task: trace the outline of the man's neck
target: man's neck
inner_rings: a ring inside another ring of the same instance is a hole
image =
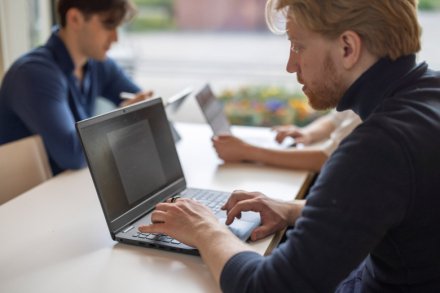
[[[71,33],[67,30],[65,28],[61,28],[59,31],[59,36],[65,45],[71,57],[74,64],[74,74],[77,79],[78,77],[78,80],[82,80],[83,76],[83,70],[84,66],[86,63],[88,58],[86,56],[82,55],[78,47],[78,43]]]
[[[346,80],[349,82],[347,84],[351,85],[370,68],[380,59],[377,56],[373,55],[366,50],[364,48],[364,50],[358,62],[354,68],[348,72],[348,76]]]

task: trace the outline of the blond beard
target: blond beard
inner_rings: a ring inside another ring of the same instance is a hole
[[[313,89],[309,88],[307,95],[311,107],[317,110],[325,110],[333,108],[337,106],[339,102],[346,90],[346,86],[343,81],[341,77],[336,72],[336,67],[334,63],[329,54],[328,53],[324,60],[323,71],[323,75],[325,78],[321,84],[313,87]]]

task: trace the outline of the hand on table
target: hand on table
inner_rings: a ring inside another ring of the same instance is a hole
[[[213,147],[214,147],[219,157],[226,162],[237,162],[242,161],[247,159],[246,154],[251,150],[252,146],[240,139],[232,135],[226,134],[222,134],[212,138]]]
[[[293,203],[284,202],[272,199],[259,192],[248,192],[240,190],[233,192],[227,203],[221,208],[227,211],[227,217],[226,224],[230,224],[236,218],[240,218],[241,212],[248,211],[252,211],[260,213],[261,219],[261,226],[257,227],[251,234],[251,238],[253,241],[261,239],[282,229],[289,225],[293,225],[299,216],[304,205],[304,201],[296,201]]]
[[[152,97],[153,97],[153,91],[143,91],[136,94],[131,98],[127,99],[120,103],[119,107],[124,107],[130,105],[143,101]]]
[[[271,129],[277,132],[275,139],[278,143],[282,143],[283,141],[286,137],[290,137],[294,138],[297,144],[301,144],[308,145],[312,143],[312,139],[311,135],[307,132],[303,130],[303,129],[293,125],[286,125],[282,126],[276,126]]]

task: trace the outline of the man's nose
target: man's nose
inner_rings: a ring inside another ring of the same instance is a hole
[[[298,58],[297,54],[291,51],[290,52],[289,57],[286,68],[286,71],[290,73],[294,73],[298,71]]]
[[[118,31],[116,27],[114,30],[113,28],[112,35],[112,42],[117,42],[118,40]]]

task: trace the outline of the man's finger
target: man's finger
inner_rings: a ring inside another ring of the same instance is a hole
[[[254,241],[262,239],[276,232],[276,230],[272,227],[267,226],[263,225],[264,226],[260,226],[254,229],[251,235],[251,240]]]
[[[261,206],[255,200],[251,199],[246,199],[248,200],[243,200],[239,202],[233,207],[228,211],[227,216],[226,224],[228,225],[232,223],[235,218],[241,218],[241,212],[252,211],[256,212],[260,212],[261,210]]]
[[[166,212],[162,211],[155,210],[151,215],[151,219],[152,223],[164,223],[165,221],[166,216]]]
[[[233,191],[227,202],[223,205],[222,209],[225,210],[229,211],[232,208],[237,204],[237,202],[251,198],[255,197],[251,195],[247,192],[242,190],[235,190],[237,191]]]
[[[163,228],[163,224],[153,224],[149,225],[143,225],[138,227],[138,230],[142,233],[164,233]]]
[[[137,94],[137,97],[145,97],[143,98],[152,97],[154,93],[154,92],[150,90],[151,91],[144,91]]]

